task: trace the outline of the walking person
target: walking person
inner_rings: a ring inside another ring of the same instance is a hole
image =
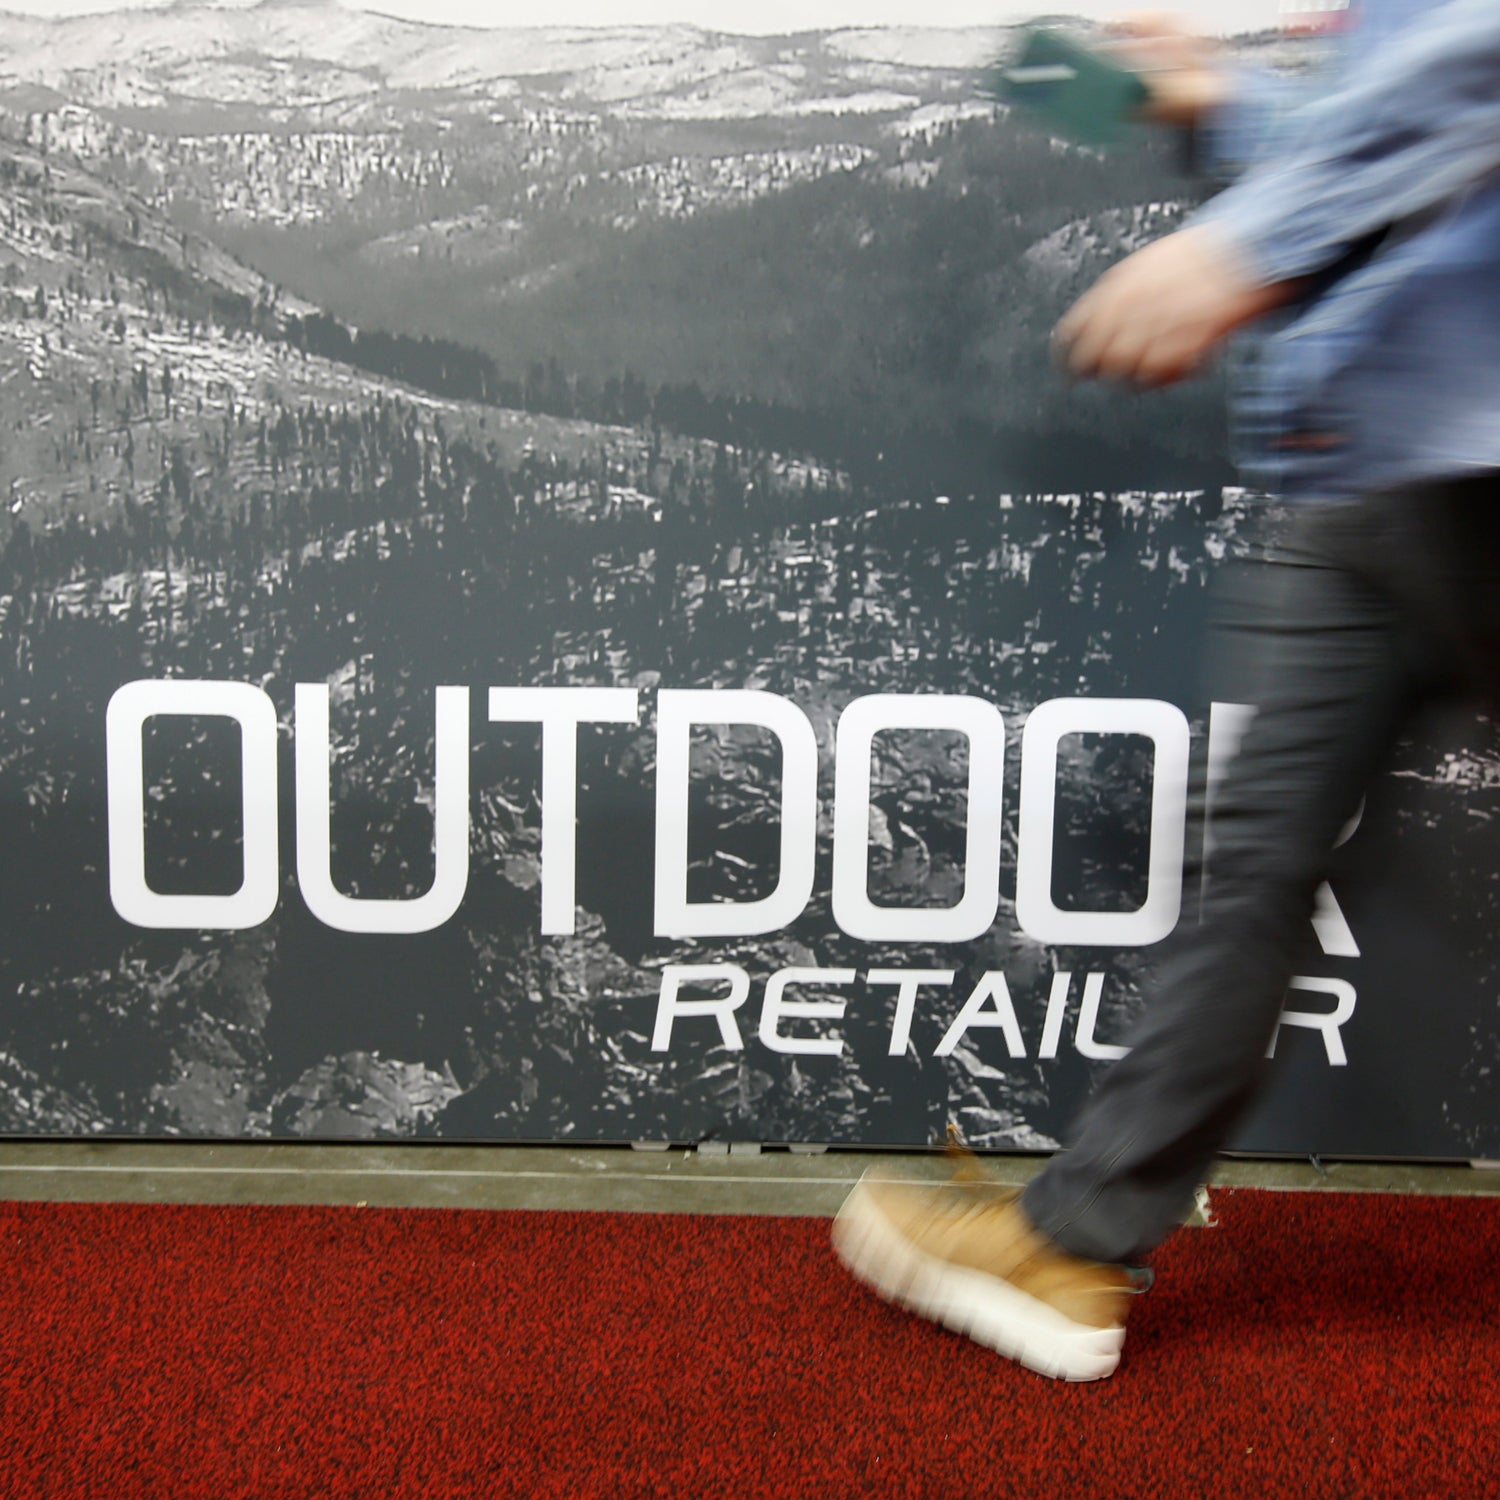
[[[1073,374],[1157,387],[1190,376],[1232,335],[1244,331],[1232,407],[1245,478],[1291,501],[1288,524],[1223,602],[1221,631],[1255,665],[1257,714],[1215,797],[1212,871],[1199,922],[1177,934],[1124,1058],[1109,1069],[1078,1120],[1072,1142],[1021,1192],[986,1182],[972,1169],[944,1187],[865,1177],[835,1221],[835,1245],[850,1268],[879,1292],[1048,1376],[1094,1380],[1115,1370],[1141,1261],[1182,1221],[1216,1154],[1259,1090],[1268,1049],[1332,848],[1400,734],[1423,703],[1452,690],[1495,692],[1500,673],[1500,7],[1491,0],[1355,0],[1332,85],[1318,99],[1289,107],[1277,82],[1240,73],[1209,46],[1158,22],[1141,22],[1124,48],[1151,85],[1156,118],[1190,128],[1204,166],[1243,174],[1182,229],[1118,264],[1064,317],[1056,340]]]

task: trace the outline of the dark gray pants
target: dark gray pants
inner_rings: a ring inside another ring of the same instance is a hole
[[[1045,1234],[1076,1254],[1118,1263],[1141,1259],[1180,1223],[1214,1156],[1255,1097],[1266,1069],[1265,1054],[1307,935],[1314,899],[1339,833],[1415,711],[1433,696],[1468,686],[1492,696],[1500,662],[1500,476],[1488,474],[1361,501],[1301,507],[1260,556],[1237,567],[1222,589],[1212,659],[1221,666],[1228,659],[1259,712],[1214,797],[1212,866],[1199,922],[1176,934],[1124,1059],[1110,1067],[1083,1111],[1072,1148],[1054,1158],[1023,1195],[1026,1213]]]

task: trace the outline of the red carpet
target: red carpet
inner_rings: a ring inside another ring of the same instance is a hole
[[[836,1269],[821,1221],[462,1212],[0,1204],[0,1496],[188,1500],[287,1497],[845,1497],[1384,1497],[1500,1495],[1500,1201],[1243,1194],[1215,1195],[1222,1228],[1179,1235],[1158,1259],[1161,1282],[1139,1305],[1119,1374],[1098,1386],[1049,1384],[880,1304]]]

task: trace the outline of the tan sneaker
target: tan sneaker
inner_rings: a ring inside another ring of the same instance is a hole
[[[1019,1205],[1020,1190],[961,1174],[953,1183],[940,1185],[883,1179],[870,1171],[857,1184],[833,1222],[833,1246],[850,1270],[883,1297],[967,1336],[1044,1375],[1075,1382],[1110,1376],[1119,1362],[1130,1300],[1139,1288],[1137,1276],[1126,1268],[1077,1258],[1051,1242],[1032,1226]]]

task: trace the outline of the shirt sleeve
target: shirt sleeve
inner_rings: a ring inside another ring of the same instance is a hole
[[[1214,224],[1227,235],[1262,285],[1299,278],[1326,268],[1372,234],[1441,207],[1500,169],[1500,5],[1494,0],[1446,0],[1353,63],[1338,88],[1296,112],[1291,146],[1276,158],[1251,171],[1203,209],[1193,222]]]
[[[1220,184],[1229,184],[1273,154],[1296,107],[1306,103],[1306,89],[1261,68],[1235,67],[1229,98],[1188,134],[1187,155],[1190,171]]]

